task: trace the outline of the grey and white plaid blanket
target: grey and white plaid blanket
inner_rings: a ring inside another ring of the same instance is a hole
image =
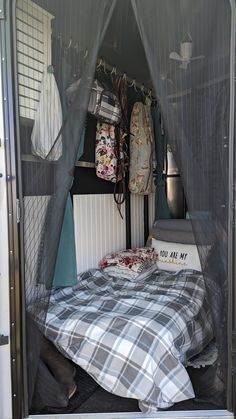
[[[109,276],[100,270],[92,270],[79,275],[77,286],[54,291],[51,296],[44,333],[58,348],[64,354],[84,369],[105,389],[119,396],[138,399],[141,411],[152,412],[162,408],[167,408],[177,402],[194,397],[192,385],[184,365],[188,359],[201,351],[213,337],[211,318],[207,301],[204,280],[201,274],[188,271],[183,271],[176,275],[160,271],[153,272],[147,279],[130,281]]]

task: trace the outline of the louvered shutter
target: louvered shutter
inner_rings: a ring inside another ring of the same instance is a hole
[[[51,64],[51,21],[54,17],[43,9],[29,0],[17,0],[16,5],[16,30],[17,52],[17,65],[19,92],[19,112],[21,117],[31,119],[35,119],[35,113],[39,99],[40,91],[40,86],[42,79],[44,70]]]

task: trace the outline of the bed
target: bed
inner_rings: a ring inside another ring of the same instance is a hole
[[[53,291],[50,300],[44,333],[63,354],[85,370],[105,389],[119,396],[138,399],[140,409],[144,412],[153,412],[159,409],[167,409],[175,403],[194,397],[194,391],[185,367],[189,359],[202,351],[213,338],[213,327],[207,298],[204,278],[199,272],[187,270],[175,274],[157,270],[140,279],[132,280],[110,276],[101,269],[92,269],[78,276],[78,285],[72,288],[66,288]]]

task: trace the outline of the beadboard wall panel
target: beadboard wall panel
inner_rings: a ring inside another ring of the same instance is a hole
[[[144,199],[143,195],[131,194],[130,198],[131,214],[131,244],[132,248],[135,247],[142,247],[144,244]]]
[[[126,236],[125,217],[122,221],[113,198],[113,194],[100,194],[96,195],[92,194],[90,195],[73,195],[73,201],[75,228],[76,254],[77,260],[77,269],[78,273],[91,268],[96,268],[103,256],[110,252],[120,250],[126,248]],[[123,213],[125,213],[123,208]]]

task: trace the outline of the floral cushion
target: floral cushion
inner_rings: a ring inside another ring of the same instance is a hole
[[[134,279],[144,272],[148,274],[153,270],[157,269],[156,262],[157,257],[155,253],[154,249],[148,248],[135,248],[133,249],[127,249],[117,252],[109,254],[104,257],[99,264],[98,266],[110,275],[130,279]]]

